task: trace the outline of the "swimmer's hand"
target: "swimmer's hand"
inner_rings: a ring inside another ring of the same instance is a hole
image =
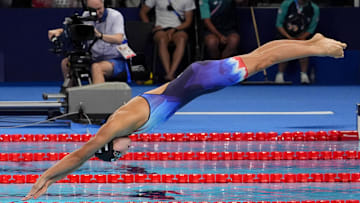
[[[36,199],[40,196],[45,193],[50,185],[56,181],[52,180],[44,180],[43,178],[39,178],[38,180],[33,186],[30,192],[23,198],[20,200],[25,201],[31,199],[31,198]]]
[[[43,173],[33,186],[31,190],[22,200],[24,201],[32,198],[35,199],[45,193],[50,185],[54,183],[58,180],[60,180],[78,168],[86,161],[92,157],[95,153],[98,150],[107,143],[110,142],[113,138],[112,136],[116,134],[110,131],[112,133],[107,133],[108,136],[96,136],[90,140],[79,149],[73,152],[66,156],[58,162]],[[110,129],[104,129],[108,132]]]

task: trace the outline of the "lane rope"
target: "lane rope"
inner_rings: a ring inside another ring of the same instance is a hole
[[[231,152],[226,151],[220,152],[215,151],[209,152],[202,151],[196,152],[191,151],[185,152],[130,152],[124,155],[120,160],[137,161],[197,161],[202,160],[210,161],[233,160],[256,160],[267,161],[290,160],[351,160],[360,159],[360,151],[353,151],[350,150],[346,151],[271,151],[273,152],[265,151],[256,152],[252,151],[245,152],[241,151]],[[0,153],[0,162],[4,162],[8,161],[13,162],[22,162],[45,161],[55,161],[60,160],[69,154],[69,152],[40,152],[32,153]],[[97,157],[93,157],[89,160],[99,160]]]
[[[330,182],[349,183],[360,182],[360,173],[296,173],[287,173],[285,174],[279,173],[239,174],[227,174],[223,173],[219,174],[208,173],[204,174],[80,174],[82,175],[75,174],[71,174],[62,179],[57,181],[56,183],[311,183],[315,182],[319,183],[324,182]],[[39,176],[38,174],[4,174],[0,176],[0,184],[16,184],[35,183]]]
[[[310,131],[304,132],[300,131],[279,133],[275,132],[223,132],[219,133],[217,132],[183,133],[150,133],[132,134],[129,136],[132,141],[137,142],[182,142],[205,141],[352,141],[359,140],[359,136],[357,131],[343,131],[332,130],[328,131]],[[61,134],[0,134],[0,142],[85,142],[90,140],[95,135],[91,134],[68,134],[65,133]]]

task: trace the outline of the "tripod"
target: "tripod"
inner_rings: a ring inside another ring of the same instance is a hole
[[[90,67],[92,61],[91,57],[91,53],[87,51],[77,51],[70,53],[68,57],[69,63],[69,67],[70,71],[69,72],[66,76],[62,85],[62,91],[65,91],[66,88],[74,86],[82,86],[82,81],[86,81],[88,85],[89,84],[92,84]]]

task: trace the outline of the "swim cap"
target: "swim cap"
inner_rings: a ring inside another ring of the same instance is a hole
[[[121,152],[113,150],[113,140],[106,144],[100,149],[95,153],[95,156],[104,161],[110,162],[117,161],[120,157],[121,159],[122,154]]]

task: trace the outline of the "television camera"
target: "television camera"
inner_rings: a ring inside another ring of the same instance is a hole
[[[89,69],[92,59],[90,50],[96,41],[94,27],[85,23],[88,21],[94,21],[98,20],[96,10],[88,8],[83,10],[89,13],[82,16],[76,14],[70,17],[65,18],[62,35],[50,39],[53,43],[54,47],[51,51],[69,59],[70,69],[69,75],[66,77],[62,86],[63,92],[53,94],[43,93],[43,99],[48,101],[12,101],[0,102],[0,115],[45,115],[49,118],[68,118],[75,122],[100,123],[116,110],[120,106],[130,100],[132,96],[131,89],[126,83],[120,82],[110,82],[99,84],[92,84]],[[82,85],[81,79],[87,77],[89,85]]]
[[[62,87],[62,89],[72,86],[81,86],[81,78],[87,78],[89,84],[91,84],[90,70],[89,70],[92,60],[91,52],[91,48],[95,43],[99,39],[95,37],[94,26],[86,24],[86,22],[98,20],[96,9],[88,8],[83,10],[88,14],[81,16],[77,13],[70,17],[66,17],[63,26],[63,31],[61,35],[57,37],[53,37],[51,40],[54,46],[50,51],[69,59],[69,69],[70,71],[68,75],[64,80]]]

